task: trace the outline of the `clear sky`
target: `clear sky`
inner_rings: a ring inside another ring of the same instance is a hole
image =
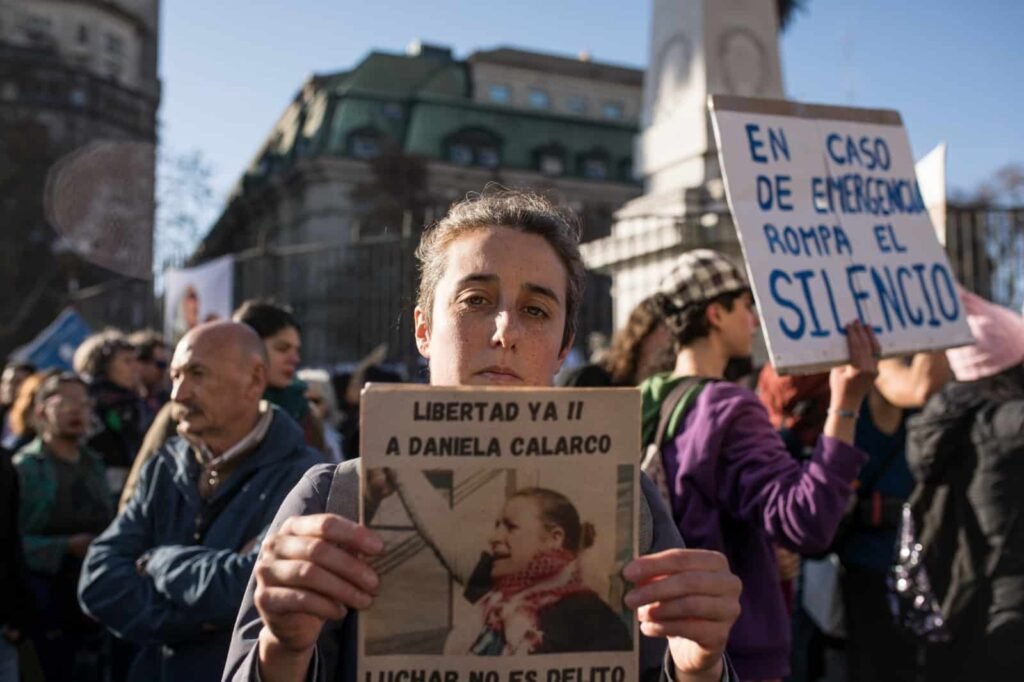
[[[308,73],[349,69],[372,49],[401,52],[412,39],[451,46],[459,58],[477,49],[507,45],[568,55],[589,51],[595,60],[638,66],[646,65],[651,0],[375,0],[163,0],[161,67],[164,89],[160,116],[164,140],[173,152],[200,150],[213,166],[215,195],[222,201]],[[908,127],[915,156],[920,157],[944,139],[949,145],[949,189],[970,190],[1007,162],[1024,162],[1024,90],[1019,84],[1024,73],[1024,1],[1007,0],[807,0],[807,10],[797,15],[781,41],[786,96],[803,101],[898,109]]]

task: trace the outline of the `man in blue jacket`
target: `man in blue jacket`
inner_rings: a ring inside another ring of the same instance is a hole
[[[323,460],[305,445],[301,429],[290,417],[260,399],[266,387],[267,358],[263,343],[248,326],[232,322],[215,322],[192,329],[178,344],[171,364],[172,398],[185,413],[178,427],[179,436],[169,440],[143,469],[136,490],[121,515],[91,544],[80,578],[79,599],[83,609],[118,636],[141,645],[128,680],[218,680],[224,664],[232,628],[263,534],[285,496],[309,467]]]

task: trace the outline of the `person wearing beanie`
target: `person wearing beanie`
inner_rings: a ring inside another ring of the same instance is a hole
[[[723,254],[704,249],[682,253],[654,299],[674,338],[677,353],[674,372],[654,376],[643,383],[645,443],[662,423],[663,404],[682,382],[695,387],[696,397],[679,402],[680,413],[672,414],[659,452],[649,454],[644,468],[660,482],[676,523],[688,546],[724,552],[743,583],[741,614],[731,632],[727,651],[741,680],[779,680],[789,673],[790,625],[780,586],[773,543],[795,552],[822,552],[830,544],[851,494],[851,487],[866,456],[852,445],[857,413],[875,377],[879,347],[869,327],[857,321],[846,326],[851,363],[832,370],[828,377],[831,398],[822,433],[809,459],[802,465],[789,454],[757,396],[748,389],[723,380],[723,372],[730,358],[750,355],[757,318],[749,285],[741,272]]]
[[[940,682],[969,679],[1002,682],[1021,679],[1024,669],[1024,559],[1024,415],[1024,317],[966,291],[960,291],[968,324],[976,343],[945,351],[955,380],[946,384],[908,424],[907,459],[917,484],[944,490],[946,494],[934,496],[918,530],[918,538],[931,531],[926,525],[936,511],[951,512],[942,522],[956,527],[941,529],[958,539],[956,556],[924,557],[927,571],[952,637],[949,643],[928,645],[925,658],[926,679]],[[965,587],[963,566],[969,562],[977,577],[975,584]],[[951,574],[949,567],[956,562],[959,568]]]

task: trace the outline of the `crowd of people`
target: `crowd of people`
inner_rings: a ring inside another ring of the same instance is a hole
[[[845,326],[849,363],[817,375],[787,376],[749,362],[758,319],[750,287],[736,262],[702,248],[681,254],[663,283],[640,303],[604,353],[585,366],[558,373],[574,342],[584,276],[574,216],[533,194],[502,190],[463,200],[424,232],[417,254],[422,275],[414,315],[415,344],[429,366],[429,382],[439,386],[519,385],[638,386],[643,400],[642,505],[651,536],[622,574],[632,586],[622,599],[640,621],[640,677],[646,680],[945,681],[1024,679],[1024,452],[1024,319],[965,290],[961,293],[975,345],[884,360],[871,327],[856,319]],[[378,366],[387,353],[383,346],[345,375],[301,364],[301,326],[285,304],[256,300],[243,303],[230,320],[198,323],[172,344],[153,331],[104,330],[81,343],[68,370],[10,362],[0,378],[0,627],[0,680],[356,680],[356,612],[372,605],[380,580],[370,560],[385,548],[381,537],[358,522],[359,391],[367,380],[398,380]],[[578,651],[588,622],[614,617],[581,591],[573,603],[556,598],[529,615],[549,648],[513,644],[500,620],[508,591],[493,590],[480,593],[480,623],[463,637],[462,653]],[[601,529],[580,521],[572,504],[540,488],[510,493],[490,544],[506,543],[511,521],[543,529],[544,555],[567,574]],[[921,596],[933,606],[928,629],[901,607],[909,551],[931,579]],[[398,495],[423,513],[412,482],[388,476],[364,482],[366,496]],[[509,567],[490,561],[490,582],[505,585]],[[480,567],[446,563],[462,583]],[[604,648],[622,648],[626,632]],[[442,539],[431,545],[443,560]]]

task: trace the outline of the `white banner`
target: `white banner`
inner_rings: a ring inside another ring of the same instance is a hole
[[[384,385],[370,387],[363,393],[361,416],[361,522],[381,535],[386,550],[372,563],[381,580],[372,608],[360,612],[358,679],[367,682],[636,682],[638,678],[638,629],[636,615],[621,602],[627,586],[621,576],[623,565],[637,555],[640,393],[626,389],[475,389]]]
[[[230,319],[233,309],[233,285],[234,257],[228,255],[191,268],[167,270],[165,277],[164,335],[174,344],[189,330],[198,324],[218,319]]]
[[[915,170],[923,199],[929,214],[938,239],[942,245],[946,244],[946,210],[947,206],[946,175],[947,144],[943,141],[917,162],[915,166]]]
[[[937,239],[916,179],[908,138],[898,113],[891,111],[854,109],[715,95],[709,100],[730,207],[736,224],[772,363],[782,373],[814,371],[848,361],[844,324],[858,318],[874,328],[886,357],[972,343],[946,253]]]

